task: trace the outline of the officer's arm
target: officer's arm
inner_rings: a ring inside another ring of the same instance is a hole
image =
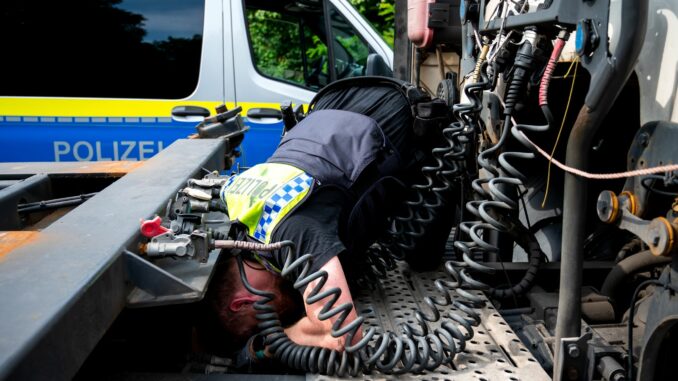
[[[285,330],[288,336],[297,344],[304,345],[320,346],[332,349],[341,350],[345,347],[346,336],[335,338],[331,336],[332,326],[339,316],[338,315],[329,319],[322,321],[318,319],[318,315],[325,303],[329,301],[330,296],[313,304],[305,304],[306,316],[292,326]],[[348,302],[353,302],[342,267],[336,256],[320,268],[328,273],[328,280],[320,291],[335,287],[341,288],[341,295],[335,303],[335,307]],[[354,307],[341,327],[348,324],[358,318]],[[305,301],[318,282],[314,281],[307,286],[303,296]],[[360,330],[353,340],[353,345],[363,336]]]

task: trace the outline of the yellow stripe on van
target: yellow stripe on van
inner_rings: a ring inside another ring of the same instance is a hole
[[[120,117],[131,116],[146,117],[171,116],[171,109],[180,105],[191,105],[205,107],[213,113],[215,107],[222,103],[217,101],[138,100],[116,99],[79,99],[57,98],[0,98],[0,115],[9,116],[44,116],[83,117],[87,116],[94,117]],[[226,105],[233,108],[233,102]]]
[[[93,99],[59,98],[0,97],[0,116],[31,116],[54,117],[170,117],[172,109],[177,106],[186,105],[205,107],[214,115],[214,108],[224,102],[218,101],[168,100],[140,100],[118,99]],[[276,103],[239,102],[238,105],[243,107],[242,115],[246,116],[248,110],[252,108],[268,108],[279,109],[280,105]],[[235,102],[226,102],[227,107],[231,109],[235,107]]]

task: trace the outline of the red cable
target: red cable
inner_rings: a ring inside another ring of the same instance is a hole
[[[552,75],[562,51],[566,43],[566,40],[559,37],[556,41],[551,55],[541,80],[539,91],[539,105],[543,106],[548,104],[547,95],[548,97],[548,89],[549,85]]]

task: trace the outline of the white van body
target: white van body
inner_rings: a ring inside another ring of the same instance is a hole
[[[195,125],[218,105],[224,103],[229,109],[241,105],[244,117],[252,107],[278,109],[281,102],[290,100],[295,104],[307,104],[319,88],[336,79],[363,74],[365,53],[377,54],[392,68],[393,52],[378,34],[347,0],[264,1],[260,0],[125,0],[112,6],[80,0],[30,9],[24,4],[0,4],[1,22],[9,33],[0,33],[0,43],[14,53],[0,64],[0,162],[135,160],[148,159],[175,140],[193,133]],[[248,167],[264,160],[276,147],[283,123],[276,118],[256,118],[253,113],[247,122],[251,128],[243,145],[239,165]],[[304,64],[276,77],[277,68],[271,66],[271,59],[256,55],[262,51],[253,47],[252,38],[266,39],[266,30],[293,31],[283,45],[291,53],[284,53],[283,61]],[[317,38],[315,50],[329,52],[312,62],[308,59],[310,37]],[[345,49],[340,44],[346,41],[352,45]],[[119,29],[126,39],[114,34]],[[125,24],[114,24],[121,19],[127,20]],[[289,57],[299,51],[302,57]],[[334,49],[336,60],[329,60]],[[327,45],[327,35],[334,42]],[[349,56],[357,51],[359,58]]]

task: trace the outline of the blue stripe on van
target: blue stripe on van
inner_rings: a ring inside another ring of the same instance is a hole
[[[128,160],[143,160],[148,159],[177,139],[184,138],[195,132],[195,122],[180,122],[166,117],[69,117],[39,116],[0,116],[0,162],[75,161]],[[282,122],[267,124],[253,122],[245,119],[250,128],[241,147],[242,153],[236,164],[241,167],[249,167],[265,161],[277,147],[282,129]]]

